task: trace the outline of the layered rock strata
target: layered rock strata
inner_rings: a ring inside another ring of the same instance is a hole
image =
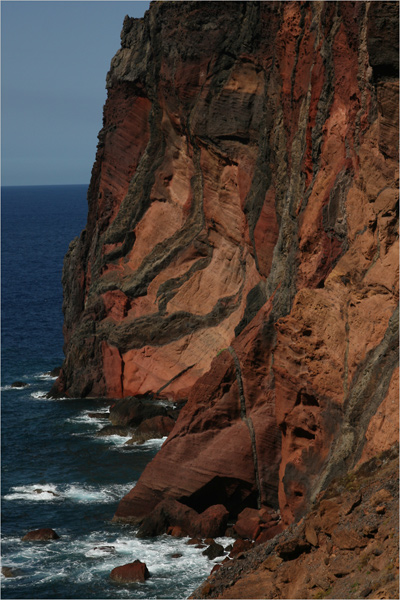
[[[332,2],[155,2],[142,20],[125,18],[120,47],[107,78],[108,96],[89,193],[89,212],[86,230],[70,246],[64,268],[65,361],[54,391],[74,397],[103,396],[119,398],[150,393],[172,401],[188,399],[164,446],[117,508],[116,520],[139,522],[168,497],[200,513],[221,503],[234,519],[245,509],[280,508],[283,527],[300,517],[319,493],[335,477],[390,446],[397,437],[398,169],[398,12],[396,2]]]

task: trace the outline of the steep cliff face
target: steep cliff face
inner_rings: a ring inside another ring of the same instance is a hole
[[[143,519],[164,497],[172,497],[200,512],[215,504],[223,504],[234,518],[245,506],[280,508],[283,526],[299,518],[317,495],[333,478],[390,446],[397,437],[398,176],[398,10],[396,3],[332,2],[154,2],[143,20],[124,19],[122,46],[113,59],[107,80],[108,96],[90,188],[87,230],[71,244],[64,266],[65,362],[55,390],[68,395],[118,398],[154,392],[172,401],[189,398],[169,438],[134,488],[121,502],[115,518],[134,522]]]

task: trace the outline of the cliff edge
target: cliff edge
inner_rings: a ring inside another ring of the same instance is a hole
[[[121,500],[115,520],[140,523],[166,499],[200,513],[222,504],[233,522],[246,509],[280,515],[266,526],[263,520],[253,536],[263,542],[302,517],[329,482],[389,448],[398,438],[398,3],[388,2],[154,2],[143,19],[124,18],[120,49],[112,61],[107,80],[108,94],[88,196],[89,208],[87,227],[71,244],[64,265],[65,362],[53,392],[75,397],[122,398],[153,394],[170,401],[187,401],[170,435],[133,490]]]

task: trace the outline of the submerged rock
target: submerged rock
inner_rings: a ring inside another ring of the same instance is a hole
[[[98,550],[107,553],[115,553],[115,546],[107,545],[103,545],[105,546],[97,546],[92,549],[94,550]]]
[[[24,574],[23,571],[17,568],[4,566],[1,568],[1,572],[5,578],[12,578],[21,576]]]
[[[57,493],[52,491],[53,490],[47,490],[39,488],[37,488],[33,490],[34,493],[39,494],[50,494],[54,496],[55,497],[60,497],[60,494]]]

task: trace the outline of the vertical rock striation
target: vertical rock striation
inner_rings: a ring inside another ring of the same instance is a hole
[[[118,507],[115,519],[137,522],[169,496],[201,513],[213,504],[223,504],[234,518],[246,507],[280,507],[283,525],[299,518],[317,495],[334,477],[390,446],[396,438],[398,258],[398,6],[390,2],[167,2],[155,2],[142,20],[125,17],[119,50],[113,59],[107,79],[108,97],[88,194],[89,208],[87,227],[71,244],[64,265],[65,362],[54,391],[76,397],[121,397],[157,393],[170,400],[188,399],[168,440]]]

